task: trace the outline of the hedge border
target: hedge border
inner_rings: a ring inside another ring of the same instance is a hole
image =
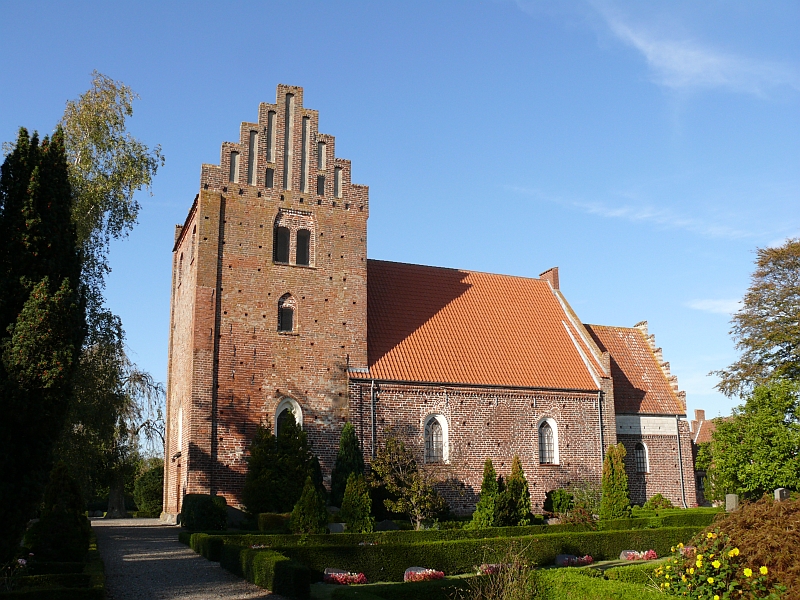
[[[558,554],[590,554],[597,560],[615,559],[626,548],[653,548],[661,555],[668,554],[671,547],[680,542],[686,542],[701,529],[694,527],[652,530],[604,531],[516,537],[426,542],[407,544],[380,544],[372,546],[291,546],[256,549],[224,542],[221,554],[223,567],[229,569],[242,560],[238,556],[243,553],[277,552],[309,568],[315,579],[320,580],[325,568],[333,567],[364,573],[369,581],[401,581],[406,568],[411,565],[422,565],[442,571],[449,575],[471,573],[477,563],[502,561],[509,553],[521,553],[530,564],[551,565]],[[245,568],[238,567],[242,574]]]

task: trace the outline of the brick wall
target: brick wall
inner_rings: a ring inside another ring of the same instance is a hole
[[[508,476],[514,454],[519,454],[528,480],[534,512],[541,512],[546,491],[582,481],[600,482],[602,464],[596,393],[516,391],[502,388],[437,387],[384,383],[376,383],[375,422],[377,447],[381,447],[390,431],[401,438],[412,449],[420,463],[424,462],[424,425],[430,415],[440,414],[446,417],[448,425],[449,463],[435,467],[436,477],[445,482],[439,487],[454,512],[472,513],[480,489],[484,460],[491,458],[498,473]],[[368,462],[372,452],[371,382],[351,381],[350,412]],[[544,417],[551,417],[556,422],[559,456],[558,465],[539,464],[538,426]]]

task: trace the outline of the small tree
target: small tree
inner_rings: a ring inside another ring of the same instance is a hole
[[[302,493],[291,514],[290,525],[291,530],[295,533],[322,533],[326,532],[327,518],[328,517],[324,498],[315,485],[310,475],[306,477]]]
[[[140,516],[146,515],[151,517],[155,517],[159,516],[162,510],[163,496],[164,472],[163,460],[157,458],[150,467],[146,470],[136,479],[134,487],[134,497]]]
[[[356,436],[355,427],[349,422],[344,425],[340,438],[338,453],[332,473],[331,486],[331,504],[335,506],[341,505],[350,473],[364,474],[364,464],[363,455]]]
[[[374,519],[371,515],[372,504],[367,483],[362,473],[351,473],[348,478],[341,506],[340,517],[347,525],[348,530],[355,533],[372,533],[374,526]]]
[[[529,525],[530,519],[531,505],[528,484],[518,455],[514,455],[511,472],[505,483],[505,489],[498,494],[496,513],[496,521],[499,526]]]
[[[324,498],[324,490],[321,479],[321,471],[316,458],[311,452],[306,433],[297,425],[293,418],[286,418],[277,437],[273,436],[269,427],[259,427],[251,443],[248,461],[248,471],[246,475],[242,496],[248,511],[254,515],[264,512],[290,512],[301,496],[305,479],[310,476]]]
[[[566,515],[573,507],[573,494],[568,491],[568,490],[560,488],[547,492],[544,504],[544,510],[562,517]]]
[[[269,428],[259,426],[249,448],[249,455],[247,459],[248,467],[242,492],[242,500],[249,513],[256,515],[263,512],[276,512],[276,508],[279,504],[278,495],[276,467],[277,463],[277,452],[276,441]]]
[[[497,475],[491,459],[487,458],[484,464],[483,477],[480,493],[480,497],[473,515],[473,519],[470,524],[470,528],[483,528],[495,526],[495,515],[498,492],[498,486]]]
[[[601,520],[610,519],[625,518],[630,515],[630,504],[628,488],[628,479],[625,471],[624,460],[626,453],[624,445],[620,443],[608,448],[604,462],[602,477],[602,493],[599,516]]]
[[[371,464],[373,486],[382,486],[397,499],[385,499],[384,503],[387,509],[393,512],[407,514],[416,530],[421,529],[423,521],[436,517],[447,509],[447,504],[434,488],[432,479],[428,473],[420,470],[410,450],[405,447],[404,443],[392,435],[386,439],[384,447],[380,449]]]

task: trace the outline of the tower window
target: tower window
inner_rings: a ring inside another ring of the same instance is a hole
[[[230,154],[230,164],[229,181],[234,183],[238,183],[239,179],[239,152],[233,151]]]
[[[248,158],[248,170],[247,179],[248,185],[256,185],[257,154],[258,150],[258,135],[256,131],[251,131],[249,135]]]
[[[305,229],[301,229],[297,231],[296,246],[296,265],[310,265],[310,231]]]
[[[337,198],[342,198],[342,171],[341,167],[336,167],[334,170],[334,193]]]
[[[274,235],[274,252],[273,254],[274,262],[281,263],[289,263],[289,257],[290,231],[288,227],[276,227]]]
[[[277,437],[286,424],[291,419],[299,428],[303,429],[303,417],[302,408],[293,398],[283,397],[276,408],[275,417],[275,432]]]
[[[325,176],[323,175],[318,175],[317,180],[317,195],[322,196],[324,195],[325,189]]]
[[[267,188],[274,188],[274,178],[275,170],[272,168],[266,168],[265,184]]]
[[[281,297],[278,303],[278,332],[293,332],[295,325],[295,304],[294,299],[290,294],[286,294]]]
[[[635,447],[635,453],[636,469],[638,473],[646,473],[649,471],[648,464],[647,450],[643,443],[637,443]]]
[[[546,421],[539,426],[539,444],[540,464],[555,464],[555,435],[553,429],[549,423]]]

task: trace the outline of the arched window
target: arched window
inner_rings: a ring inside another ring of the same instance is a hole
[[[310,231],[305,229],[300,229],[297,231],[296,244],[296,264],[308,266],[310,263]]]
[[[425,459],[425,463],[436,463],[447,462],[448,456],[447,425],[447,421],[443,415],[431,415],[426,419],[424,427]]]
[[[538,430],[539,434],[539,456],[540,464],[558,464],[558,452],[557,433],[555,423],[552,419],[547,419],[540,423]]]
[[[635,451],[636,469],[638,473],[645,473],[649,472],[648,458],[647,453],[647,449],[645,445],[641,443],[637,443],[635,447]]]
[[[273,248],[274,254],[274,261],[278,263],[289,263],[290,229],[286,227],[279,227],[274,228],[274,244]]]
[[[292,398],[284,397],[277,405],[275,415],[275,434],[278,435],[283,427],[290,418],[302,429],[303,425],[303,421],[302,410],[298,403]]]
[[[295,300],[290,294],[286,294],[278,300],[278,332],[294,332],[296,323],[295,314]]]

